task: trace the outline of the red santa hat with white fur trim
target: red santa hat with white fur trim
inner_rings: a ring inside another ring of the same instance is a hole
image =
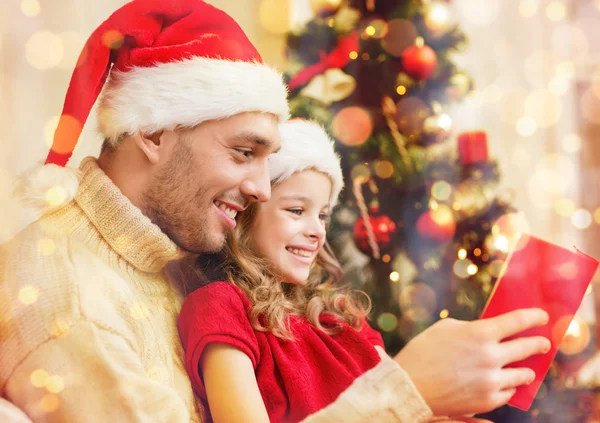
[[[332,191],[330,199],[330,204],[332,208],[337,204],[338,198],[344,184],[339,155],[335,152],[334,143],[323,128],[317,123],[301,119],[292,119],[279,125],[279,130],[281,137],[281,149],[269,157],[269,168],[271,182],[276,184],[285,180],[295,173],[308,169],[319,171],[329,176],[332,182]]]
[[[63,110],[44,169],[39,169],[43,176],[32,177],[27,183],[36,185],[43,179],[48,187],[59,184],[62,177],[72,184],[73,176],[53,176],[57,166],[64,167],[70,158],[93,106],[99,96],[98,121],[100,133],[114,145],[124,135],[140,132],[151,133],[183,127],[193,127],[205,121],[224,118],[244,112],[262,112],[274,114],[283,122],[288,118],[287,90],[280,73],[264,64],[260,55],[236,22],[224,12],[200,0],[134,0],[116,11],[94,31],[86,43],[72,76],[65,100]],[[21,192],[44,187],[20,187]],[[71,188],[66,192],[77,192]]]

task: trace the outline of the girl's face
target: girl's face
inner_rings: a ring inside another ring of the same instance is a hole
[[[271,198],[268,202],[259,204],[256,216],[251,227],[252,235],[258,254],[269,261],[277,275],[286,283],[303,284],[308,278],[311,266],[325,242],[326,224],[329,217],[329,204],[332,188],[331,180],[326,174],[312,170],[306,170],[294,174],[273,188]]]

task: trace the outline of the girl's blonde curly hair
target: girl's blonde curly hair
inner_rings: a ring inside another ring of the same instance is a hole
[[[324,327],[320,321],[321,314],[329,314],[359,330],[371,307],[371,300],[364,292],[338,286],[343,274],[341,266],[326,242],[312,265],[307,282],[301,285],[282,282],[275,274],[269,263],[258,255],[253,245],[252,226],[259,204],[252,204],[247,210],[239,214],[236,227],[228,238],[225,250],[224,271],[230,281],[242,290],[248,298],[252,306],[249,319],[254,329],[258,331],[268,331],[281,338],[293,340],[288,318],[293,315],[304,317],[313,325],[329,334],[335,334],[340,327]]]

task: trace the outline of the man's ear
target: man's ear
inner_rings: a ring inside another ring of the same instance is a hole
[[[148,160],[151,164],[156,164],[159,162],[161,153],[163,149],[162,141],[162,137],[163,131],[151,134],[147,134],[139,132],[133,136],[135,144],[142,152],[146,156]]]

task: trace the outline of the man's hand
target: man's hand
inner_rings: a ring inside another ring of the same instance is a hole
[[[3,398],[0,398],[0,422],[7,423],[32,423],[31,421],[21,410],[11,403]]]
[[[437,417],[432,420],[432,422],[439,423],[494,423],[488,420],[468,417],[457,417],[453,418],[443,417]]]
[[[490,411],[507,403],[514,393],[517,386],[530,383],[534,380],[535,374],[530,368],[502,368],[510,363],[522,360],[533,355],[547,352],[551,345],[548,339],[541,337],[523,338],[502,342],[506,338],[533,327],[548,323],[548,313],[538,309],[514,311],[498,317],[471,322],[458,321],[453,319],[445,319],[438,322],[417,336],[394,358],[409,375],[435,415],[468,415]]]

